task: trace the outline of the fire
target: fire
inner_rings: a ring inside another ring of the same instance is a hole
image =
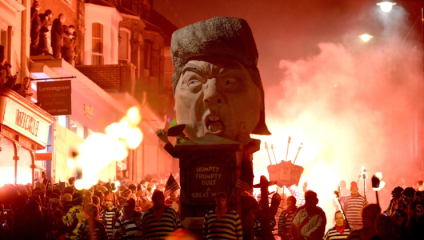
[[[377,172],[376,174],[375,172],[375,177],[377,177],[380,181],[379,187],[377,188],[373,188],[374,191],[380,191],[383,187],[384,189],[385,183],[384,181],[381,181],[383,177],[382,173],[381,172]]]
[[[78,189],[88,188],[97,183],[99,181],[97,174],[110,164],[113,161],[123,161],[128,155],[128,149],[133,149],[137,148],[143,139],[143,135],[140,129],[137,127],[141,120],[141,115],[137,108],[134,107],[129,109],[126,116],[122,118],[119,123],[113,123],[105,129],[106,134],[100,133],[95,133],[89,136],[78,148],[79,155],[75,158],[76,166],[81,167],[83,178],[76,180],[75,187]]]

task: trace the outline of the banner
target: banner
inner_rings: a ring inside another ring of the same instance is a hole
[[[65,80],[63,81],[57,81],[41,82],[37,83],[37,100],[40,105],[40,107],[52,115],[72,115],[71,94],[71,80]]]

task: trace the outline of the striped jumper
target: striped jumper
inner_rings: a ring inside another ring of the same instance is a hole
[[[296,207],[293,208],[289,210],[289,209],[284,210],[280,215],[278,225],[278,234],[284,238],[288,238],[291,237],[291,231],[290,231],[293,220],[296,215],[298,208]]]
[[[238,240],[242,240],[243,238],[241,223],[239,216],[236,211],[232,210],[228,210],[223,216],[222,215],[218,221],[215,210],[211,210],[205,215],[204,222],[203,231],[204,239],[219,239]]]
[[[122,240],[123,239],[141,239],[142,234],[138,226],[138,222],[139,222],[141,217],[141,213],[137,212],[134,212],[133,216],[129,217],[131,218],[126,218],[123,220],[124,215],[119,217],[115,224],[114,233],[115,236],[120,236]],[[125,234],[121,236],[117,233],[120,228],[125,228]]]
[[[365,204],[365,198],[358,194],[358,196],[354,197],[351,196],[347,196],[344,202],[344,206],[343,206],[346,217],[350,226],[356,229],[361,229],[363,226],[361,214],[361,211]]]
[[[77,240],[107,240],[109,239],[105,228],[103,224],[97,220],[93,220],[95,221],[93,222],[89,222],[89,220],[87,220],[82,223],[78,229],[77,238]],[[94,223],[94,228],[90,229],[93,223]]]
[[[351,232],[352,231],[348,228],[345,228],[343,234],[339,234],[341,233],[337,231],[335,227],[329,229],[323,239],[324,240],[338,240],[347,239],[347,238]]]
[[[144,214],[141,221],[141,229],[143,236],[143,240],[154,240],[163,239],[170,234],[179,228],[183,228],[180,220],[175,210],[169,207],[165,206],[165,210],[160,219],[160,221],[157,221],[154,216],[152,208],[148,209]]]
[[[106,209],[103,210],[100,215],[102,221],[105,226],[108,236],[111,237],[113,236],[113,225],[114,221],[116,222],[119,217],[123,215],[123,209],[114,208],[111,210],[110,210],[106,208]],[[116,218],[115,220],[113,218],[115,217]]]

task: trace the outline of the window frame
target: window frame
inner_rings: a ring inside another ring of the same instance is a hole
[[[120,54],[119,54],[121,51],[118,52],[118,62],[125,61],[127,62],[125,63],[130,63],[131,61],[131,36],[132,38],[131,31],[129,29],[125,28],[120,28],[119,31],[118,40],[119,38],[118,49],[119,51],[120,49],[122,37],[121,39],[121,32],[126,32],[128,35],[127,53],[127,58],[121,58]]]
[[[92,25],[91,38],[92,42],[91,57],[91,65],[104,65],[104,25],[101,23],[97,22],[93,22]],[[99,52],[95,52],[95,46],[94,41],[97,40],[100,42]],[[99,24],[99,36],[95,36],[94,32],[96,23],[98,26]]]

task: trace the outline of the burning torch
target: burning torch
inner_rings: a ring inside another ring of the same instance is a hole
[[[377,203],[380,207],[379,198],[378,191],[379,191],[385,186],[385,182],[380,180],[382,179],[382,174],[381,172],[377,172],[372,178],[372,185],[374,192],[375,190]]]
[[[363,165],[361,168],[362,172],[360,176],[359,174],[358,182],[357,183],[359,182],[360,178],[362,178],[364,182],[364,196],[365,200],[367,200],[367,196],[366,193],[367,195],[366,184],[366,179],[368,178],[366,169]]]

